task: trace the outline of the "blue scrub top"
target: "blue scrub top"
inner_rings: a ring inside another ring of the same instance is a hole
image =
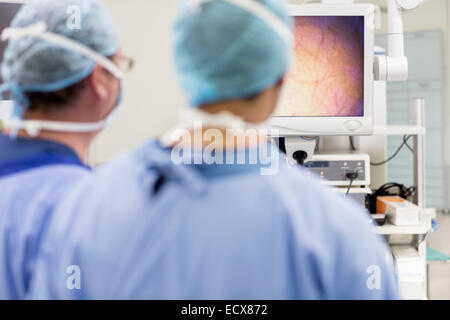
[[[398,299],[398,289],[384,240],[373,233],[365,212],[352,203],[338,196],[304,173],[301,169],[288,166],[279,155],[279,169],[275,175],[261,175],[262,164],[248,165],[176,165],[171,159],[170,150],[161,148],[157,143],[152,143],[124,156],[83,180],[58,207],[45,241],[28,298],[37,299]]]
[[[77,180],[86,175],[89,168],[82,163],[73,150],[62,144],[46,140],[18,138],[14,140],[0,133],[0,299],[20,299],[24,298],[29,286],[34,269],[34,263],[40,246],[40,242],[55,203]]]

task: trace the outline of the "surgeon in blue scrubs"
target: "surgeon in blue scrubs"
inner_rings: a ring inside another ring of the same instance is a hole
[[[384,240],[375,235],[364,211],[321,185],[298,168],[289,166],[274,146],[264,140],[263,124],[273,113],[291,60],[292,32],[284,0],[213,0],[209,1],[183,1],[175,27],[175,57],[179,78],[192,108],[184,111],[175,130],[125,155],[81,181],[58,207],[44,242],[29,297],[35,299],[398,299],[396,282]],[[249,139],[240,143],[242,136]]]
[[[42,238],[56,202],[68,194],[74,183],[91,172],[86,163],[88,148],[92,140],[106,123],[105,119],[117,106],[120,94],[120,70],[116,65],[120,58],[118,37],[109,12],[98,0],[33,0],[24,5],[14,19],[10,27],[3,35],[9,41],[1,66],[2,77],[6,83],[0,87],[0,93],[10,92],[15,104],[13,118],[5,120],[5,129],[0,135],[0,299],[23,299],[28,291],[36,257],[39,252]],[[77,27],[77,18],[82,24]]]

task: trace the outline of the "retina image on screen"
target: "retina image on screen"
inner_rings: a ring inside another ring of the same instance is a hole
[[[295,31],[294,62],[288,74],[280,103],[274,116],[281,117],[364,117],[364,16],[307,16],[294,18]]]

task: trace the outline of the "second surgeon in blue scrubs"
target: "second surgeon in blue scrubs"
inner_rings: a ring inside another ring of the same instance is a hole
[[[14,116],[5,123],[6,127],[0,135],[0,299],[23,299],[27,293],[34,269],[35,258],[39,252],[41,240],[51,216],[53,205],[81,178],[89,174],[89,168],[86,163],[88,148],[92,140],[106,123],[106,119],[119,103],[121,71],[116,65],[120,59],[118,36],[110,14],[102,4],[95,0],[33,0],[24,5],[14,19],[10,28],[4,31],[3,37],[9,40],[1,67],[2,77],[6,83],[0,87],[0,94],[9,91],[15,102]]]
[[[43,245],[29,297],[40,299],[397,299],[398,295],[394,272],[390,270],[384,241],[373,233],[365,212],[308,177],[301,169],[289,166],[272,146],[265,141],[263,132],[253,130],[270,117],[275,108],[290,61],[292,40],[291,20],[287,17],[286,2],[279,0],[191,0],[183,1],[175,28],[175,55],[179,78],[192,107],[184,111],[176,130],[129,153],[80,182],[58,208]]]

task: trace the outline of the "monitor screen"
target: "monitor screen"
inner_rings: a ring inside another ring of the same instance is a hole
[[[0,2],[0,34],[2,33],[5,28],[9,27],[11,22],[20,9],[22,5],[23,4],[17,3],[4,3]],[[4,51],[7,45],[7,42],[0,41],[0,62],[1,60],[2,62],[3,58]],[[0,74],[0,84],[4,83],[1,77],[1,71]]]
[[[295,34],[294,63],[287,77],[281,100],[275,116],[280,117],[364,117],[364,41],[365,37],[364,26],[365,20],[364,16],[294,16]]]

